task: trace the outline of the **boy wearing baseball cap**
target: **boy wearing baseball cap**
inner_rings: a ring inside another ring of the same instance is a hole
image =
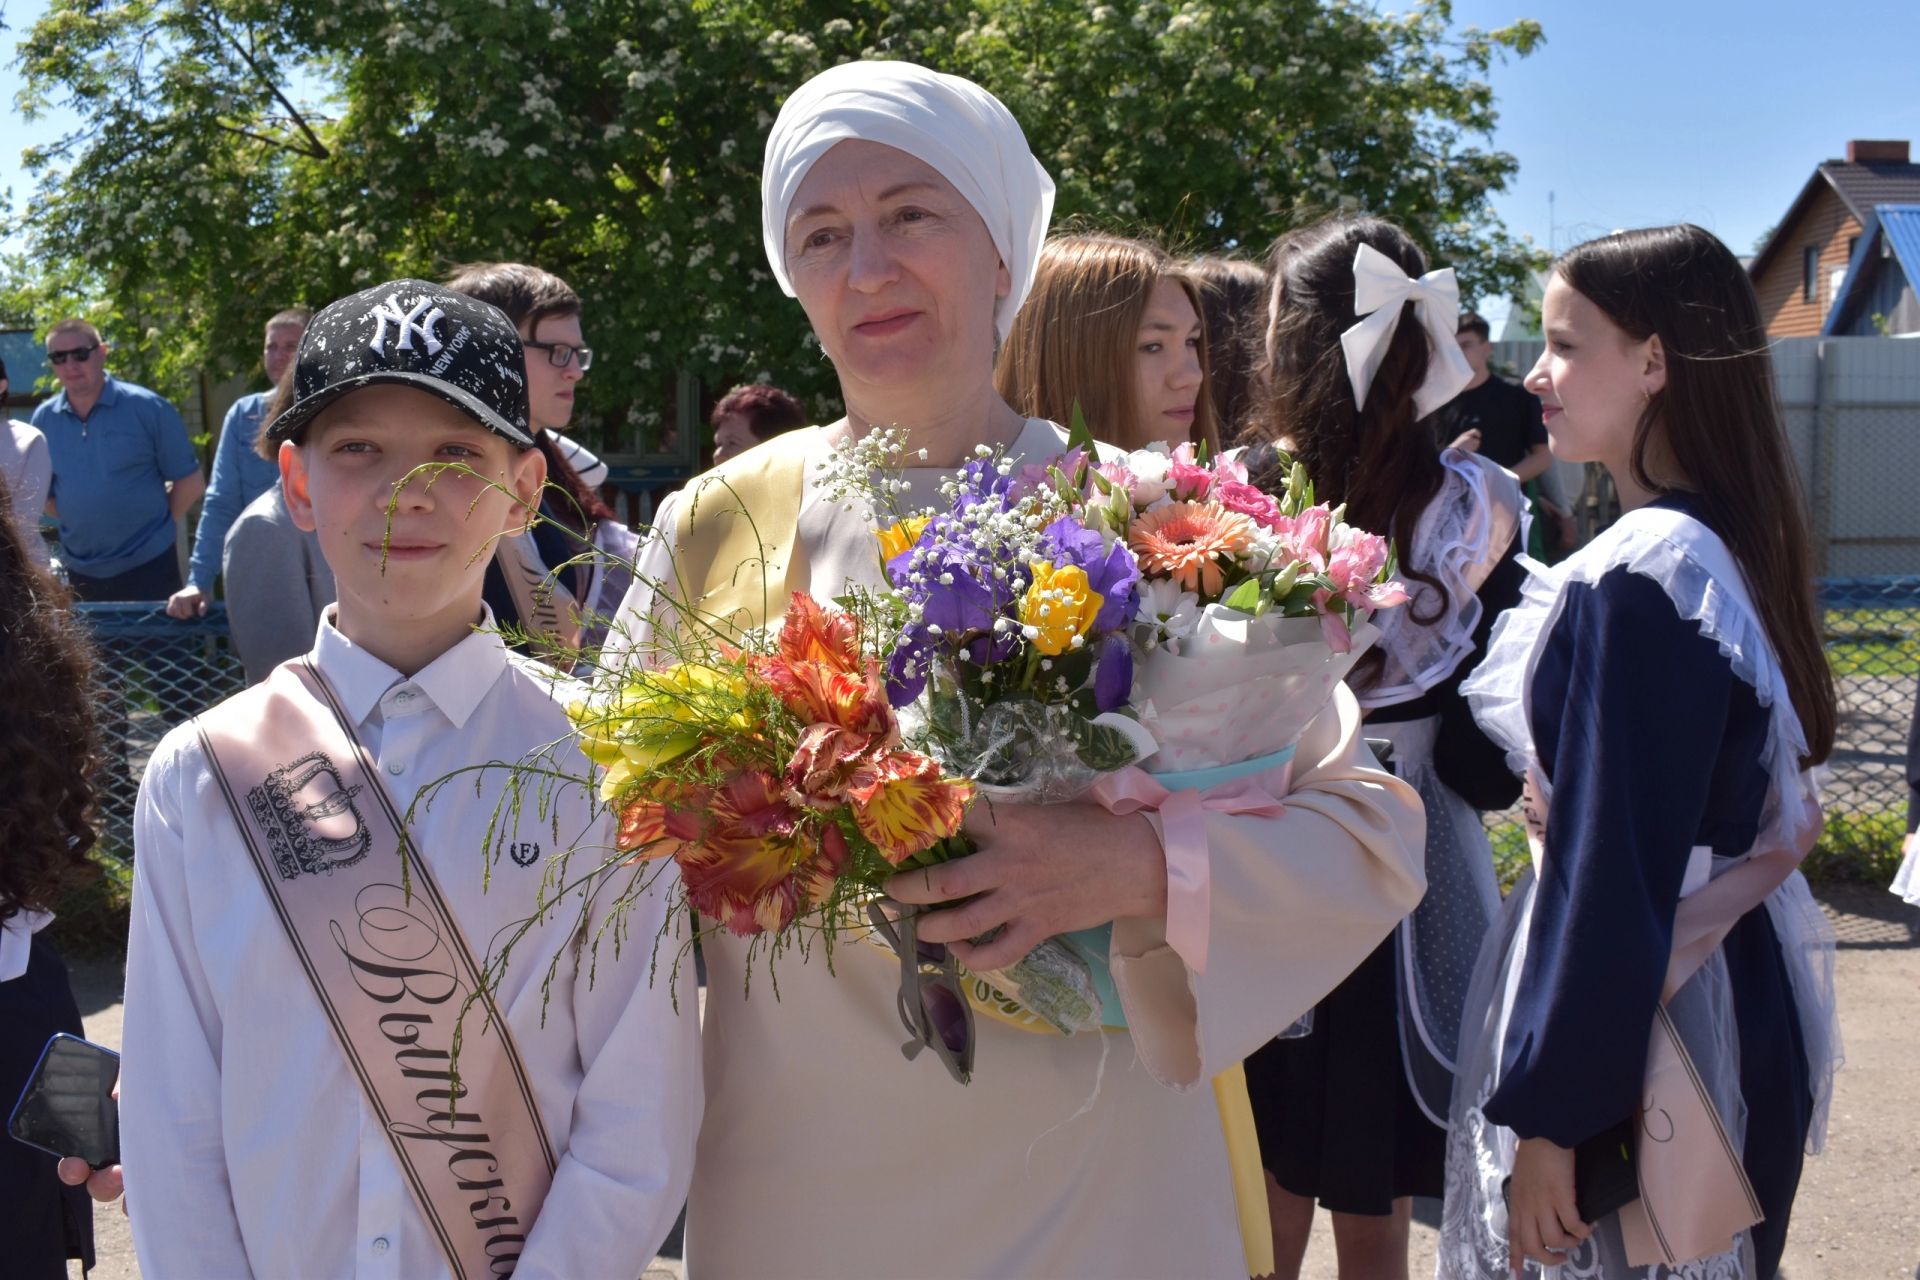
[[[535,785],[499,766],[542,755],[553,773],[583,773],[560,755],[568,690],[547,668],[507,652],[480,597],[493,542],[524,527],[545,473],[530,436],[521,338],[499,310],[436,285],[403,279],[339,300],[316,315],[299,347],[292,405],[268,427],[293,521],[316,532],[339,592],[308,654],[166,737],[151,760],[136,809],[136,871],[125,1008],[122,1143],[136,1251],[149,1276],[635,1276],[646,1267],[684,1201],[700,1107],[696,1022],[676,1014],[669,984],[648,982],[652,940],[668,925],[663,892],[642,897],[617,950],[599,928],[615,888],[585,874],[612,848],[611,821],[585,785]],[[574,893],[534,920],[550,856],[572,848]]]

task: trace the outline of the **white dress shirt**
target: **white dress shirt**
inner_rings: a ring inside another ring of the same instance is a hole
[[[447,1277],[449,1270],[282,929],[189,723],[170,732],[153,755],[137,802],[135,882],[125,1007],[121,1142],[136,1251],[148,1279],[249,1277]],[[667,978],[674,939],[663,942],[657,980],[648,981],[655,939],[667,922],[662,885],[634,906],[619,954],[598,928],[607,888],[584,927],[577,895],[516,943],[498,993],[560,1163],[517,1270],[518,1277],[634,1280],[652,1259],[683,1204],[701,1111],[697,1011],[688,964],[679,1016]],[[477,630],[408,680],[321,620],[314,655],[403,814],[426,785],[485,761],[512,762],[566,737],[569,729],[549,669],[509,654],[496,634]],[[570,881],[592,869],[612,845],[611,820],[576,786],[540,801],[529,788],[517,816],[504,804],[505,770],[463,773],[414,809],[411,832],[476,956],[491,955],[530,914],[554,853],[575,847]],[[580,776],[586,761],[563,742],[553,763]]]

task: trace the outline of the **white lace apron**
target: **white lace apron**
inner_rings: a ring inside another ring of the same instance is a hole
[[[1578,555],[1551,570],[1532,562],[1523,602],[1497,622],[1487,659],[1463,687],[1478,723],[1506,750],[1514,771],[1543,778],[1533,746],[1529,701],[1537,661],[1570,584],[1592,584],[1618,568],[1658,582],[1683,618],[1695,622],[1771,714],[1762,762],[1770,780],[1753,851],[1805,846],[1819,821],[1816,784],[1798,762],[1807,748],[1783,676],[1734,560],[1718,537],[1691,516],[1658,507],[1631,512]],[[1483,1109],[1502,1077],[1501,1050],[1526,952],[1535,878],[1529,873],[1508,897],[1498,926],[1483,948],[1470,988],[1449,1130],[1445,1198],[1437,1274],[1444,1280],[1500,1280],[1508,1275],[1507,1223],[1501,1185],[1512,1166],[1516,1135],[1486,1119]],[[1764,901],[1787,967],[1807,1053],[1813,1104],[1808,1150],[1821,1148],[1840,1044],[1833,1005],[1833,937],[1797,870]],[[1746,1113],[1739,1086],[1739,1050],[1730,979],[1718,947],[1666,1006],[1734,1144],[1744,1150]],[[1563,1280],[1628,1277],[1734,1280],[1755,1274],[1751,1239],[1743,1231],[1728,1251],[1676,1267],[1634,1268],[1627,1263],[1617,1215],[1610,1215],[1558,1269]],[[1745,861],[1698,848],[1689,859],[1682,899]]]
[[[1478,812],[1438,778],[1433,759],[1440,719],[1433,715],[1416,720],[1368,724],[1366,733],[1394,743],[1394,770],[1420,793],[1428,818],[1425,858],[1428,892],[1398,928],[1396,978],[1398,1032],[1405,1074],[1416,1102],[1434,1124],[1445,1126],[1460,1043],[1461,1017],[1480,946],[1497,916],[1500,902],[1490,846]],[[1415,567],[1439,580],[1439,588],[1409,578],[1410,604],[1375,616],[1384,660],[1377,677],[1358,697],[1364,709],[1378,709],[1414,700],[1451,677],[1474,653],[1474,634],[1484,610],[1477,594],[1518,535],[1524,546],[1526,505],[1514,476],[1480,456],[1448,448],[1442,454],[1444,481],[1417,523],[1412,549]]]

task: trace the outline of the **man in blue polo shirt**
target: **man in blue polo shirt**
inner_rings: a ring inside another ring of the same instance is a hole
[[[89,322],[72,318],[53,327],[46,340],[49,363],[63,390],[36,408],[31,423],[46,436],[53,474],[50,504],[57,518],[62,560],[75,595],[85,601],[164,601],[182,585],[175,553],[176,525],[206,489],[197,457],[178,411],[157,393],[107,376],[104,363],[109,349]]]
[[[167,613],[182,620],[205,614],[221,569],[226,536],[242,512],[262,494],[279,484],[278,463],[260,455],[255,447],[265,417],[275,393],[272,389],[239,398],[225,416],[213,459],[211,480],[201,509],[185,586],[168,598]],[[311,312],[301,307],[278,312],[266,322],[262,355],[264,372],[271,387],[276,387],[294,361]]]

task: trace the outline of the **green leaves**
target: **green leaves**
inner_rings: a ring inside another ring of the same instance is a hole
[[[1277,233],[1326,209],[1361,208],[1402,221],[1471,296],[1516,292],[1532,259],[1495,221],[1489,200],[1515,172],[1513,158],[1477,145],[1494,123],[1489,69],[1538,45],[1538,24],[1459,32],[1440,3],[1389,16],[1354,0],[1054,0],[584,0],[579,4],[302,4],[289,0],[53,0],[20,47],[26,104],[71,107],[81,127],[39,156],[37,189],[15,222],[29,237],[0,299],[7,318],[37,325],[79,310],[110,331],[116,370],[179,395],[197,378],[255,371],[263,318],[287,304],[320,304],[385,275],[442,276],[459,261],[516,257],[558,272],[583,295],[588,340],[607,353],[581,387],[576,423],[587,442],[617,452],[657,445],[672,414],[678,370],[717,388],[764,375],[803,395],[823,420],[837,415],[837,388],[798,307],[775,286],[760,248],[758,177],[767,131],[782,101],[810,74],[862,55],[907,59],[976,79],[1005,100],[1060,188],[1055,221],[1163,230],[1178,249],[1261,248]]]
[[[1115,771],[1132,763],[1136,757],[1135,749],[1125,735],[1110,727],[1073,717],[1067,723],[1077,754],[1082,762],[1090,768],[1103,773]]]
[[[1075,397],[1071,408],[1067,446],[1068,450],[1085,449],[1090,457],[1095,453],[1095,439],[1083,414],[1080,402]]]

